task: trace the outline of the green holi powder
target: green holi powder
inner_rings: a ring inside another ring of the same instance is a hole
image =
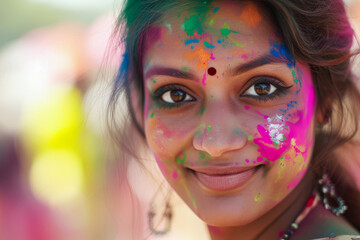
[[[200,135],[202,131],[200,130],[198,131],[194,134],[194,137],[196,138]]]
[[[284,137],[283,135],[283,141],[287,140],[286,139],[285,135]]]
[[[209,49],[214,48],[214,46],[206,41],[203,42],[203,43],[205,47],[209,48],[211,48]]]
[[[224,23],[223,28],[220,29],[221,34],[227,37],[230,33],[239,33],[239,32],[231,30],[229,25],[226,23]]]
[[[184,26],[184,30],[187,34],[189,36],[193,36],[195,31],[200,35],[204,33],[203,28],[202,30],[201,22],[198,16],[197,15],[193,15],[189,17],[191,18],[185,18]]]
[[[242,131],[241,130],[237,128],[236,130],[235,128],[235,134],[240,135]]]
[[[186,164],[185,163],[186,157],[186,152],[184,149],[183,154],[183,156],[180,156],[175,159],[176,163],[178,163],[182,165]]]
[[[208,106],[204,106],[201,110],[200,114],[203,115],[207,107]]]
[[[281,160],[285,158],[283,157],[280,158]]]
[[[206,156],[204,153],[200,152],[199,155],[200,159],[204,159]]]
[[[211,126],[209,125],[208,124],[207,128],[210,132],[211,129]]]
[[[213,98],[213,95],[210,95],[211,98]]]
[[[214,137],[209,137],[209,140],[212,140],[213,138]]]
[[[168,29],[170,35],[172,33],[172,29],[171,24],[165,24]]]
[[[214,23],[214,19],[211,19],[208,23],[209,26],[212,26]]]
[[[153,118],[154,117],[154,113],[151,113],[150,118]]]
[[[152,80],[152,83],[156,83],[156,81],[154,80]]]
[[[182,69],[183,71],[187,71],[188,69],[188,67],[184,67],[186,66],[182,67]]]
[[[248,140],[251,141],[255,138],[251,135],[248,135]]]
[[[292,70],[292,74],[294,82],[297,83],[300,81],[296,78],[295,77],[295,70]]]
[[[280,166],[283,167],[285,166],[283,162],[280,162]]]

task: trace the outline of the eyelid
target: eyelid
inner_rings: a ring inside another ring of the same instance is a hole
[[[155,90],[152,96],[155,101],[160,101],[165,104],[177,105],[189,102],[192,102],[197,100],[197,95],[193,93],[190,89],[180,84],[169,84],[167,85],[161,86]],[[193,99],[191,101],[187,101],[176,103],[170,103],[166,102],[161,99],[162,95],[168,91],[172,91],[170,90],[179,90],[183,91]]]
[[[271,84],[278,89],[274,90],[276,91],[280,89],[278,88],[285,89],[283,90],[293,87],[291,86],[284,86],[284,82],[273,77],[267,76],[257,76],[259,77],[254,77],[249,80],[244,86],[241,90],[242,94],[240,94],[242,96],[248,96],[243,94],[244,93],[249,90],[252,86],[258,83],[265,82],[267,82]]]

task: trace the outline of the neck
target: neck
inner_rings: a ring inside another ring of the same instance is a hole
[[[264,215],[253,222],[244,226],[226,227],[216,227],[208,226],[209,232],[212,240],[226,240],[239,239],[240,236],[242,240],[259,239],[279,239],[279,232],[288,230],[290,225],[301,212],[305,206],[306,202],[313,190],[313,178],[311,173],[308,170],[307,173],[295,189],[282,201]]]

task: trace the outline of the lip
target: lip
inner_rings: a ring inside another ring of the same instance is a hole
[[[233,167],[225,166],[227,167],[217,166],[211,166],[195,168],[189,168],[193,173],[198,181],[204,186],[209,189],[217,191],[227,191],[235,189],[243,185],[248,182],[261,166],[262,165],[255,165],[250,167]]]

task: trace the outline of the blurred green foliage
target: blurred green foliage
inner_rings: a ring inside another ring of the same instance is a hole
[[[26,0],[0,0],[0,49],[7,43],[20,37],[31,29],[34,29],[63,22],[74,21],[79,21],[85,23],[89,23],[98,16],[112,10],[111,6],[111,1],[106,2],[103,8],[88,9],[85,5],[83,9],[78,9],[74,10],[56,7],[49,4],[31,2]]]

